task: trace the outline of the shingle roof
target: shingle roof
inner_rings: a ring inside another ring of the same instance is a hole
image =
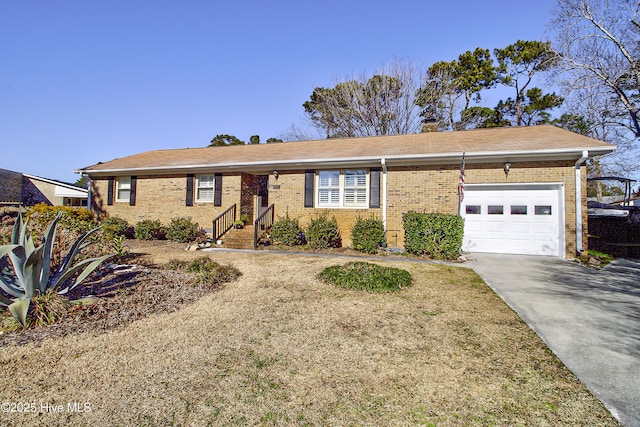
[[[380,161],[381,158],[406,164],[430,161],[444,161],[460,157],[463,151],[468,159],[478,161],[501,157],[533,157],[552,156],[569,159],[578,158],[583,151],[589,151],[589,156],[608,154],[616,148],[612,145],[549,125],[542,126],[481,129],[466,131],[421,133],[417,134],[352,138],[234,146],[193,148],[150,151],[101,163],[77,170],[91,174],[133,171],[163,171],[193,169],[265,168],[269,167],[290,168],[315,165]]]

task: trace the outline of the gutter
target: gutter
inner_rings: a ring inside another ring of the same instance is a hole
[[[205,170],[213,170],[243,171],[250,167],[256,169],[263,169],[267,171],[274,168],[287,167],[291,169],[304,168],[314,165],[333,166],[339,167],[347,164],[378,163],[382,160],[379,156],[362,156],[358,157],[347,157],[330,159],[324,158],[317,158],[301,160],[296,159],[277,161],[239,162],[211,164],[170,165],[147,167],[121,168],[102,169],[90,170],[91,166],[73,171],[76,173],[101,174],[115,173],[150,172],[160,173],[172,171],[200,169]],[[467,159],[471,162],[503,158],[517,159],[518,156],[539,158],[545,156],[571,156],[577,153],[585,153],[584,149],[574,148],[570,149],[558,149],[531,151],[527,150],[491,151],[485,151],[465,154]],[[410,154],[385,156],[385,162],[429,162],[440,163],[449,161],[457,163],[462,153],[450,153],[412,155]],[[592,150],[592,156],[610,153],[615,147],[600,150],[596,148]]]
[[[576,230],[576,250],[578,254],[582,253],[584,251],[583,242],[582,207],[581,180],[581,165],[589,156],[589,151],[583,150],[581,156],[575,163],[575,186]]]
[[[387,228],[387,167],[385,158],[381,158],[380,160],[382,168],[383,173],[382,178],[382,217],[383,227],[386,234]]]

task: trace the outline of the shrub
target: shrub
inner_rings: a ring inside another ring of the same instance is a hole
[[[343,288],[373,292],[386,292],[395,291],[410,286],[412,282],[412,278],[410,273],[404,270],[363,262],[351,262],[341,266],[331,266],[326,268],[319,274],[318,278],[323,281]]]
[[[107,238],[112,238],[118,236],[133,237],[133,229],[126,220],[118,217],[111,217],[104,219],[101,223],[103,226],[103,232]]]
[[[341,247],[341,238],[336,218],[328,219],[328,214],[324,213],[314,218],[313,218],[308,226],[306,236],[308,243],[311,248],[318,249],[337,247]]]
[[[405,232],[405,249],[408,253],[416,255],[425,255],[435,258],[453,259],[459,256],[462,245],[464,230],[464,219],[458,215],[446,214],[436,214],[418,213],[414,211],[409,211],[403,215],[403,224]]]
[[[287,217],[280,218],[274,222],[270,232],[270,237],[275,243],[290,246],[301,245],[303,242],[303,231],[297,219]]]
[[[199,225],[192,222],[190,217],[178,217],[172,218],[169,225],[166,229],[166,236],[169,240],[180,243],[185,243],[195,241],[203,233]]]
[[[202,284],[210,286],[214,286],[234,280],[243,275],[238,269],[231,265],[221,265],[215,262],[205,255],[189,262],[178,260],[171,260],[165,267],[176,270],[185,270],[191,272],[196,273],[196,282]]]
[[[164,231],[161,223],[157,220],[142,220],[135,225],[134,233],[136,240],[157,240],[164,236]]]
[[[29,229],[36,239],[41,237],[45,227],[59,215],[61,215],[59,225],[64,229],[82,234],[96,227],[98,224],[97,218],[93,212],[85,208],[78,208],[66,206],[52,206],[41,203],[30,208],[26,211],[25,216],[29,221]]]
[[[351,230],[351,236],[353,248],[360,251],[370,254],[376,253],[378,249],[386,246],[386,238],[383,221],[372,217],[368,219],[365,219],[358,217]]]
[[[51,221],[61,212],[62,214],[62,218],[61,223],[64,223],[68,219],[79,221],[92,222],[96,222],[96,217],[94,212],[85,208],[81,208],[66,206],[51,206],[44,203],[40,203],[28,209],[25,215],[28,218],[35,216],[40,218],[47,223]]]
[[[11,244],[0,246],[0,270],[1,274],[0,287],[5,294],[12,298],[0,295],[0,305],[8,308],[10,312],[23,326],[27,327],[27,316],[30,312],[32,299],[39,295],[45,296],[48,290],[52,290],[62,295],[66,294],[77,286],[107,259],[112,255],[74,262],[78,254],[86,245],[85,240],[100,228],[95,228],[77,239],[70,247],[67,254],[59,267],[55,267],[52,262],[52,256],[55,241],[54,237],[58,223],[61,219],[63,213],[59,213],[45,230],[40,247],[35,247],[34,241],[31,235],[27,235],[26,227],[20,215],[14,226]],[[7,258],[11,261],[10,265]]]

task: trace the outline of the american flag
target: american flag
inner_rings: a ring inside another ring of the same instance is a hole
[[[465,153],[463,152],[462,160],[460,169],[459,188],[459,202],[462,203],[464,199],[464,195],[465,175]]]

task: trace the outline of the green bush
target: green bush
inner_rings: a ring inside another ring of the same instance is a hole
[[[135,229],[134,233],[136,240],[156,240],[161,239],[164,235],[164,231],[161,223],[157,220],[142,220],[135,225]]]
[[[101,223],[103,226],[103,233],[108,239],[118,236],[133,237],[133,229],[126,220],[118,217],[111,217],[104,219]]]
[[[34,236],[35,240],[40,239],[47,225],[51,222],[60,214],[59,226],[64,229],[83,234],[99,225],[97,219],[93,212],[85,208],[80,208],[65,206],[52,206],[41,203],[30,208],[26,211],[25,216],[29,221],[29,230]]]
[[[51,221],[56,217],[58,213],[62,212],[61,224],[63,223],[68,219],[79,221],[94,222],[97,220],[94,212],[86,208],[82,208],[66,206],[51,206],[44,203],[40,203],[29,208],[25,213],[25,217],[30,219],[34,216],[37,216],[47,223]]]
[[[454,259],[460,255],[464,231],[464,219],[458,215],[446,214],[436,214],[420,213],[413,211],[409,211],[403,215],[403,224],[405,232],[405,249],[408,253],[416,255],[426,255],[433,258]]]
[[[177,218],[172,218],[170,223],[166,229],[166,238],[172,241],[181,243],[194,242],[202,233],[200,226],[196,223],[192,222],[190,217],[175,217]]]
[[[331,266],[324,269],[318,276],[320,280],[343,288],[373,292],[387,292],[399,290],[412,284],[412,278],[410,273],[404,270],[363,262],[351,262],[341,266]]]
[[[358,217],[351,230],[351,236],[353,248],[368,254],[374,254],[381,248],[386,247],[386,238],[383,221],[372,217],[368,219],[365,219]]]
[[[286,216],[275,221],[270,232],[270,237],[274,243],[290,246],[300,245],[303,244],[303,231],[297,219],[290,218]]]
[[[189,272],[196,273],[196,282],[205,285],[214,286],[235,280],[243,274],[235,267],[229,264],[225,265],[220,265],[206,256],[202,256],[190,262],[172,259],[165,267],[175,270],[185,270]]]
[[[306,236],[308,244],[311,248],[318,249],[337,247],[341,247],[341,238],[336,218],[328,219],[328,214],[324,213],[314,218],[313,218],[308,226]]]

